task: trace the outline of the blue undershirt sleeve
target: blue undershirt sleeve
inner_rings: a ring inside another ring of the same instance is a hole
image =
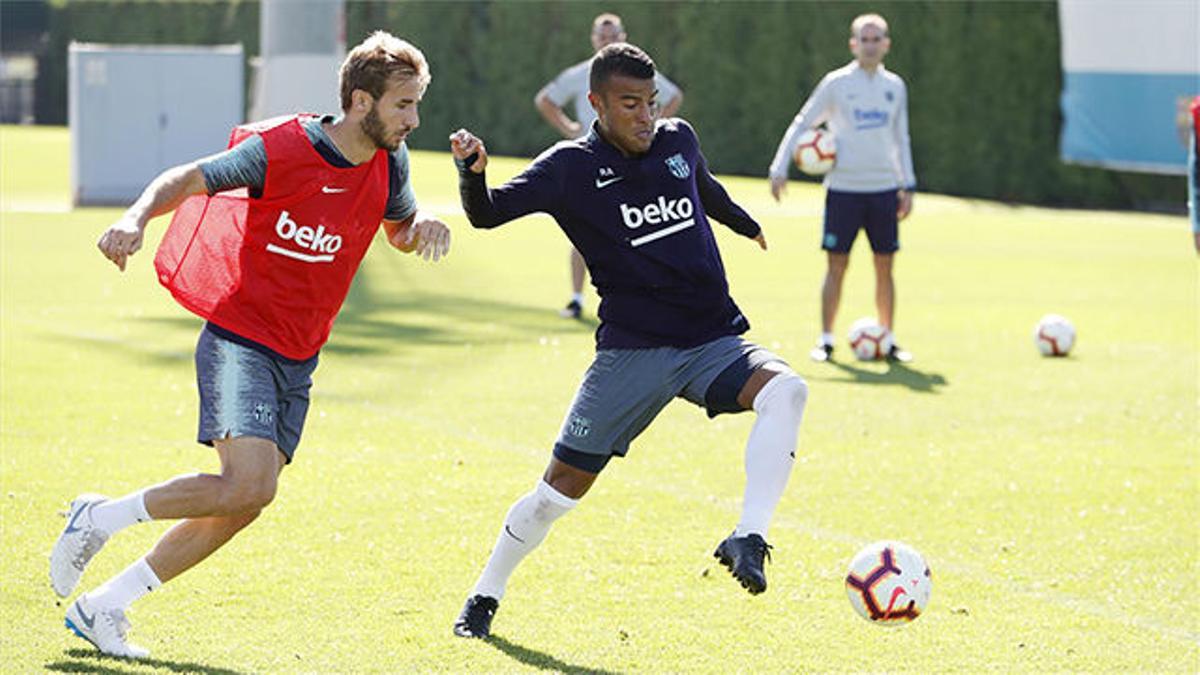
[[[406,145],[402,144],[392,156],[390,164],[393,171],[389,184],[395,187],[390,191],[387,207],[384,218],[391,221],[403,221],[417,212],[417,204],[415,194],[412,187],[408,150]]]
[[[203,174],[209,195],[233,189],[244,187],[248,188],[251,196],[259,197],[265,182],[267,163],[265,147],[261,137],[257,135],[251,135],[234,147],[200,161],[199,167]]]

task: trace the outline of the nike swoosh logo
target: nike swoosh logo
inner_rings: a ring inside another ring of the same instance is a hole
[[[507,523],[505,526],[505,532],[511,537],[522,544],[526,543],[524,540],[517,536],[511,531],[510,527]]]
[[[619,181],[623,180],[624,176],[620,176],[606,180],[596,179],[595,183],[596,189],[601,189]]]
[[[333,194],[346,192],[348,188],[340,188],[325,186],[322,187],[322,192],[328,194]]]
[[[83,622],[89,630],[93,629],[95,621],[96,613],[93,613],[90,618],[83,610],[82,606],[77,604],[77,608],[80,616]]]
[[[85,508],[80,508],[72,517],[64,533],[71,533],[80,530],[81,528],[75,526],[80,516],[86,511],[90,511],[91,505],[89,505]]]

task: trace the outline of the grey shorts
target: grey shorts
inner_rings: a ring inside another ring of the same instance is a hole
[[[243,436],[259,437],[274,442],[290,464],[299,443],[309,405],[309,393],[312,383],[311,376],[317,365],[318,356],[302,361],[293,361],[244,345],[216,334],[206,324],[197,342],[195,360],[200,403],[198,442],[211,446],[213,440]]]
[[[709,415],[742,411],[735,398],[751,372],[769,362],[784,362],[778,356],[738,336],[726,336],[693,348],[608,349],[598,351],[579,388],[564,421],[555,449],[556,456],[581,454],[600,457],[598,464],[578,467],[597,472],[608,456],[625,456],[630,444],[674,398],[680,397],[708,409]],[[578,465],[582,463],[568,460],[569,464]]]

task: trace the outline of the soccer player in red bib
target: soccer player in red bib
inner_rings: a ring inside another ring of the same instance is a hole
[[[436,261],[449,251],[449,230],[443,222],[418,211],[411,186],[405,138],[419,125],[418,107],[430,78],[427,62],[418,48],[389,34],[378,31],[349,53],[340,71],[341,116],[291,116],[235,128],[228,151],[163,172],[97,243],[102,253],[124,271],[128,257],[140,250],[149,219],[176,210],[154,260],[159,280],[182,305],[206,320],[195,354],[200,402],[198,442],[215,447],[220,458],[221,474],[188,474],[116,499],[93,494],[80,495],[72,502],[66,526],[51,553],[50,574],[55,593],[64,598],[73,592],[85,567],[110,537],[131,524],[153,520],[180,520],[146,555],[96,589],[79,596],[66,612],[66,626],[108,655],[142,658],[149,652],[127,641],[129,604],[202,561],[252,522],[273,499],[282,468],[294,458],[308,407],[312,373],[358,267],[381,223],[392,246]]]

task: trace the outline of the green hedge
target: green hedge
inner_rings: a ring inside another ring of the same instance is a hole
[[[257,55],[259,47],[259,6],[257,2],[238,0],[172,2],[163,0],[54,0],[50,5],[48,38],[38,58],[38,69],[35,87],[35,118],[39,124],[67,124],[67,83],[68,47],[71,41],[119,44],[168,44],[193,45],[242,43],[247,56]],[[245,79],[249,82],[248,64]]]
[[[685,88],[682,114],[696,125],[713,168],[720,172],[762,176],[786,126],[822,74],[847,62],[848,23],[858,13],[877,10],[889,19],[894,47],[887,64],[908,81],[914,160],[922,190],[1011,201],[1070,206],[1177,208],[1184,202],[1185,179],[1107,171],[1064,165],[1058,159],[1061,77],[1057,8],[1054,3],[943,2],[807,3],[777,2],[555,2],[348,2],[346,40],[352,45],[373,29],[383,28],[419,44],[430,60],[434,79],[422,108],[422,128],[409,141],[416,148],[443,150],[448,131],[467,125],[485,138],[494,153],[532,156],[557,139],[532,106],[533,94],[562,68],[590,56],[590,20],[602,10],[621,13],[633,42],[645,48],[668,76]],[[61,123],[65,113],[65,52],[69,40],[157,43],[244,43],[249,56],[257,53],[258,4],[244,1],[186,2],[92,0],[53,5],[51,41],[39,75],[39,120]]]

